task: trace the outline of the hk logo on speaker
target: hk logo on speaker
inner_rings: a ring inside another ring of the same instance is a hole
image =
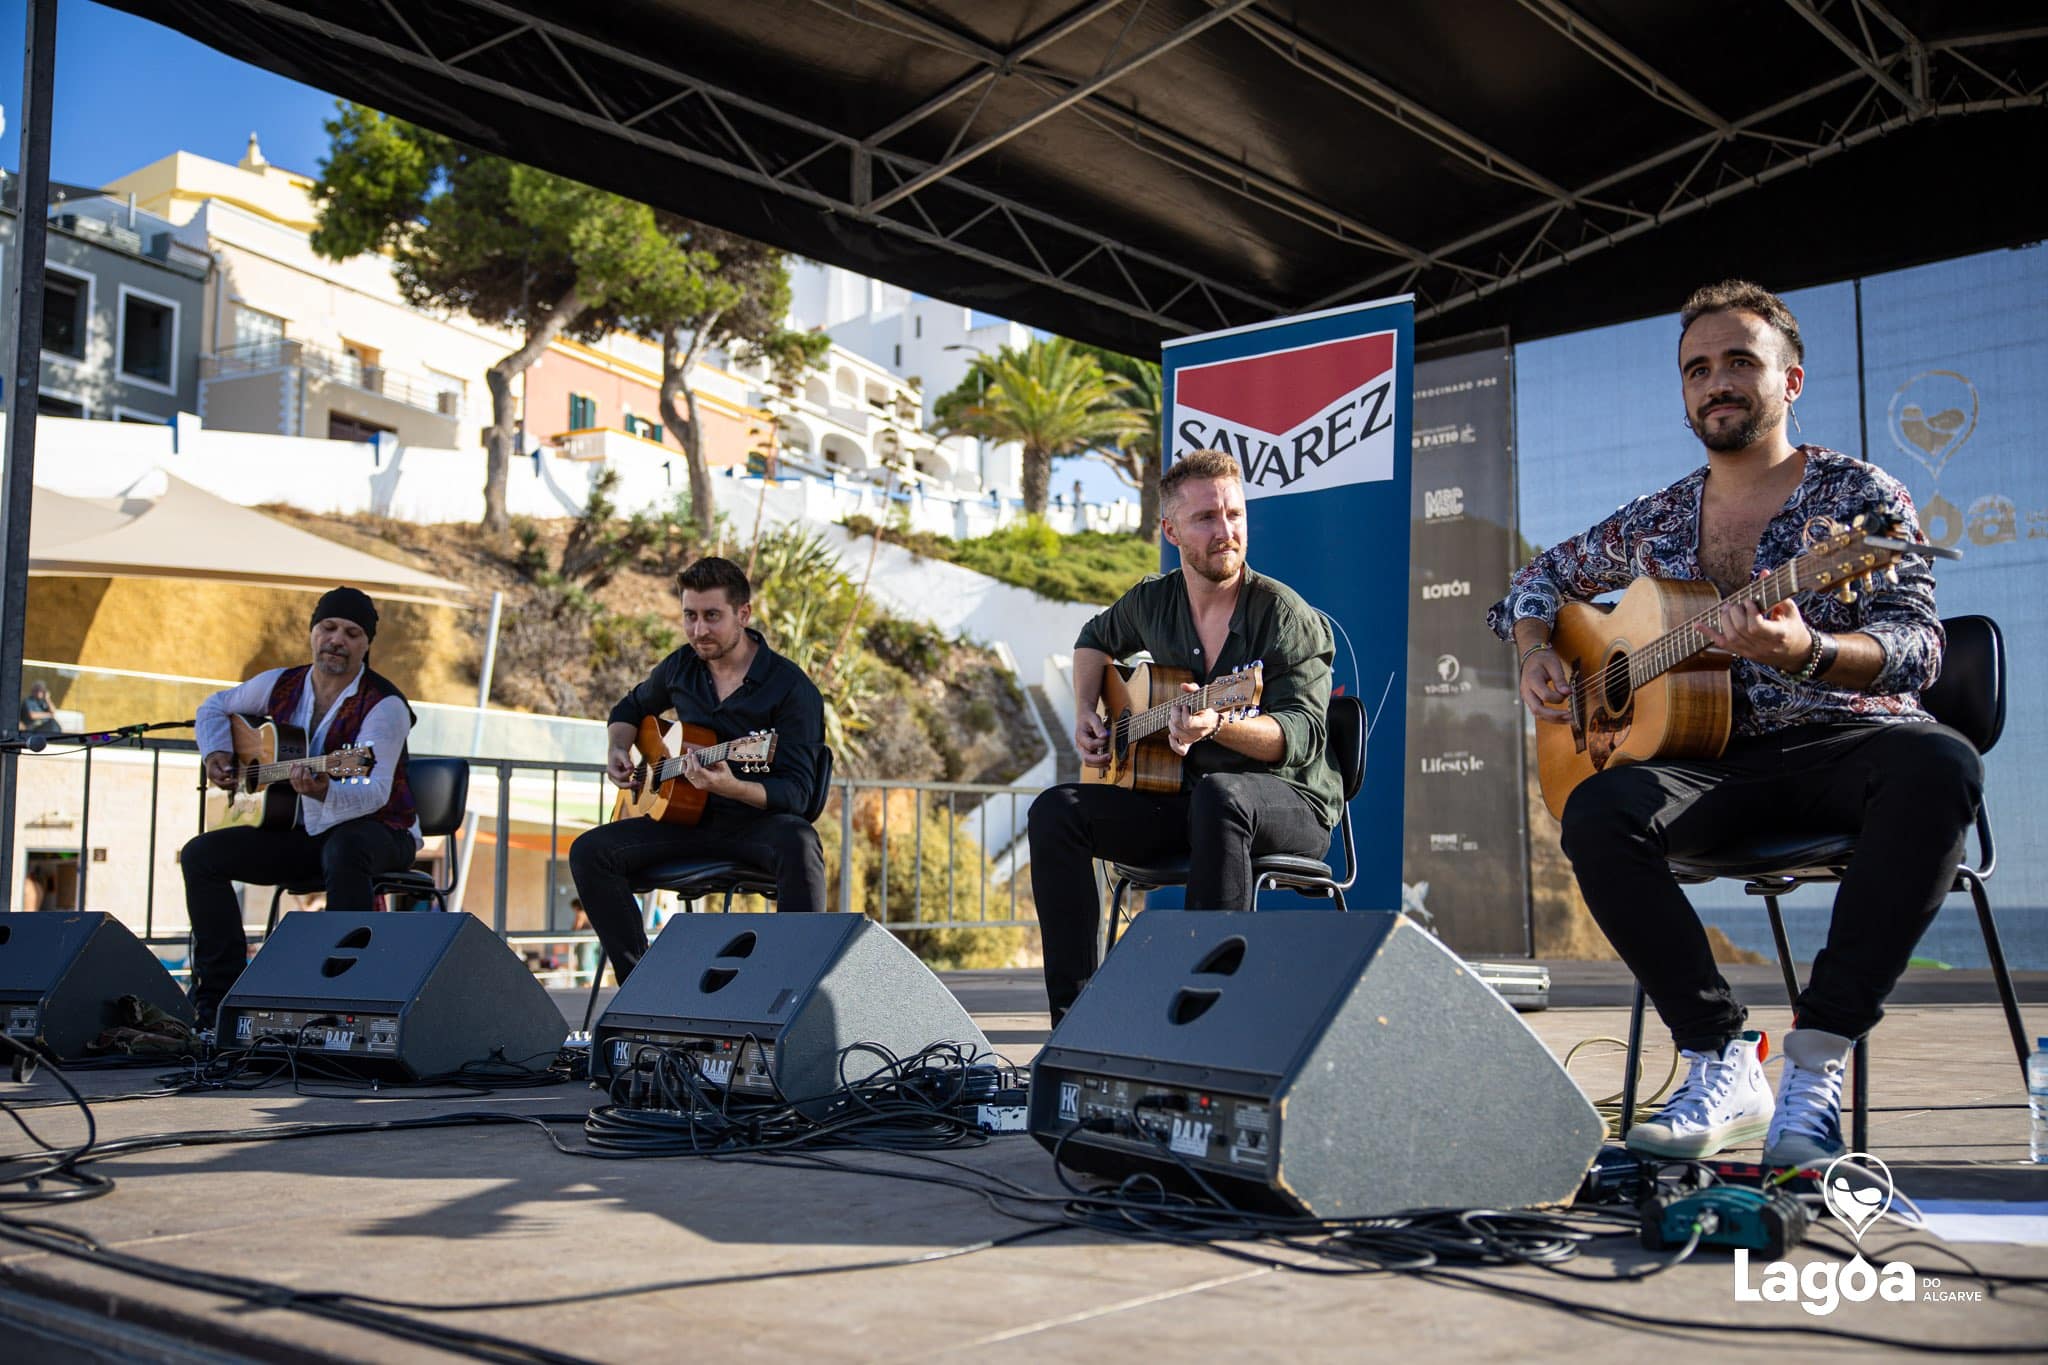
[[[1198,449],[1216,449],[1235,456],[1243,468],[1248,499],[1392,479],[1394,468],[1394,425],[1395,333],[1384,332],[1244,358],[1183,367],[1175,373],[1175,458]]]

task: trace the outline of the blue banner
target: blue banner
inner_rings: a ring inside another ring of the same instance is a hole
[[[1288,585],[1330,619],[1336,643],[1332,690],[1363,700],[1369,725],[1365,781],[1351,807],[1358,861],[1357,881],[1346,901],[1355,908],[1394,909],[1401,905],[1410,526],[1413,359],[1413,301],[1404,297],[1169,342],[1163,350],[1167,463],[1197,449],[1218,449],[1234,455],[1246,472],[1249,564]],[[1260,904],[1329,904],[1268,891]],[[1147,899],[1151,905],[1178,905],[1178,892],[1160,892]],[[1175,567],[1177,554],[1164,546],[1165,568]],[[1334,838],[1329,861],[1338,868],[1340,854]]]

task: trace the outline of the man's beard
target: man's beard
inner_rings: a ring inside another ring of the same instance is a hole
[[[702,660],[709,661],[719,657],[724,657],[732,649],[732,644],[709,637],[700,637],[700,639],[691,642],[693,648]]]
[[[1189,566],[1195,573],[1213,583],[1222,584],[1234,577],[1242,566],[1242,549],[1228,551],[1212,551],[1200,556],[1189,554],[1183,555]],[[1225,554],[1234,554],[1238,557],[1236,565],[1228,568],[1219,567],[1219,562]]]
[[[1705,418],[1695,427],[1695,433],[1709,451],[1724,452],[1742,451],[1754,444],[1783,422],[1783,410],[1772,411],[1766,404],[1761,410],[1754,406],[1745,409],[1741,420],[1733,425],[1715,429],[1710,428]]]

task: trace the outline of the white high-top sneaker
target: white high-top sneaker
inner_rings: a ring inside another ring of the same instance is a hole
[[[1766,1140],[1763,1164],[1771,1168],[1823,1166],[1847,1152],[1840,1121],[1841,1092],[1846,1059],[1855,1040],[1818,1029],[1793,1029],[1783,1036],[1784,1062],[1777,1093],[1776,1107]]]
[[[1674,1159],[1698,1159],[1764,1136],[1772,1124],[1773,1099],[1761,1064],[1768,1053],[1768,1039],[1761,1031],[1750,1030],[1736,1036],[1719,1053],[1682,1051],[1690,1067],[1684,1082],[1657,1115],[1630,1128],[1625,1145],[1633,1152]]]

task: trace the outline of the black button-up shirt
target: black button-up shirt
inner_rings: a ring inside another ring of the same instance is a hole
[[[1180,569],[1146,579],[1083,627],[1075,648],[1095,649],[1117,660],[1144,649],[1159,665],[1191,671],[1197,683],[1225,675],[1255,660],[1262,660],[1263,692],[1259,710],[1277,722],[1284,736],[1281,762],[1268,765],[1212,740],[1196,744],[1183,759],[1183,790],[1190,790],[1203,775],[1214,772],[1270,772],[1304,795],[1327,828],[1336,826],[1342,807],[1342,783],[1327,754],[1327,716],[1334,645],[1327,622],[1292,589],[1247,567],[1225,643],[1217,659],[1205,659]]]
[[[742,775],[765,788],[767,813],[806,814],[813,806],[823,774],[824,730],[822,697],[813,683],[795,664],[769,647],[760,632],[748,627],[747,633],[758,647],[741,685],[721,701],[710,669],[687,644],[662,660],[647,678],[613,706],[608,721],[638,726],[643,718],[672,711],[679,722],[705,726],[721,742],[743,737],[753,731],[772,730],[778,735],[775,756],[767,773]],[[708,799],[707,814],[720,810],[751,811],[751,806],[715,794]]]

